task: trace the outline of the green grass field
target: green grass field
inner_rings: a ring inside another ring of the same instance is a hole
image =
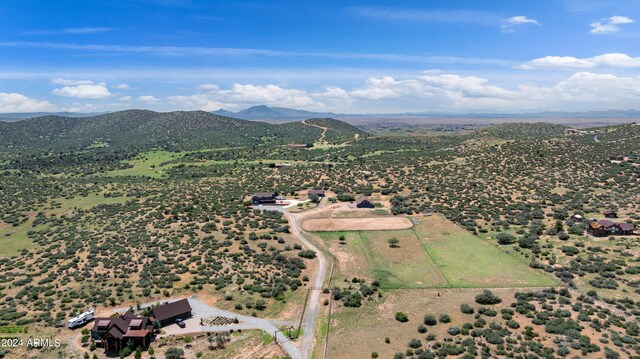
[[[509,254],[499,249],[496,245],[478,238],[447,220],[439,216],[420,217],[421,223],[412,229],[415,233],[432,259],[440,269],[451,287],[522,287],[553,286],[558,284],[555,280],[538,271],[532,269],[518,257]]]
[[[185,152],[180,153],[164,151],[152,151],[144,152],[134,159],[122,161],[133,166],[133,167],[105,172],[104,176],[110,177],[127,176],[135,177],[138,176],[145,176],[153,178],[162,178],[166,177],[166,170],[170,169],[179,165],[197,166],[218,165],[231,164],[237,161],[244,164],[251,164],[290,163],[293,161],[275,159],[259,160],[253,160],[249,161],[242,159],[218,160],[205,160],[197,162],[183,161],[182,159],[189,153],[218,151],[223,149],[206,149],[208,150]],[[170,161],[176,161],[172,163],[165,163]]]
[[[24,249],[30,249],[34,248],[34,242],[28,237],[28,232],[32,230],[37,231],[45,229],[47,226],[42,226],[32,227],[33,217],[27,221],[17,226],[8,225],[4,223],[0,224],[0,253],[0,257],[9,257],[17,254]],[[125,196],[117,197],[104,197],[103,195],[93,193],[86,196],[81,196],[70,198],[56,198],[50,202],[46,208],[43,208],[43,213],[60,215],[74,209],[89,209],[98,205],[103,204],[123,203],[129,198]]]
[[[379,281],[382,288],[389,289],[412,288],[475,288],[556,286],[557,282],[539,271],[532,269],[520,258],[503,251],[494,244],[476,237],[449,221],[439,216],[419,218],[421,223],[408,230],[380,231],[352,231],[315,233],[320,236],[338,259],[347,258],[342,265],[343,277],[349,279],[355,276],[371,277]],[[391,248],[388,243],[389,238],[397,238],[400,245],[396,248]],[[346,237],[345,244],[337,244],[341,234]]]
[[[181,154],[164,151],[151,151],[143,153],[136,158],[125,162],[133,165],[133,167],[125,169],[111,171],[106,173],[106,176],[146,176],[154,178],[160,178],[165,176],[164,170],[170,168],[171,166],[161,167],[162,163],[180,158],[185,154]]]
[[[17,254],[24,249],[32,249],[34,245],[33,241],[28,237],[27,232],[34,229],[32,226],[32,220],[30,220],[18,226],[13,226],[4,224],[0,225],[0,249],[0,257],[9,257]]]

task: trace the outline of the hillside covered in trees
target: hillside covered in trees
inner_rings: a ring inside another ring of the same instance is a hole
[[[343,122],[329,119],[317,119],[306,121],[309,123],[298,122],[276,125],[260,122],[243,120],[215,115],[204,111],[183,111],[162,113],[144,110],[128,110],[84,118],[55,116],[38,117],[15,122],[0,122],[0,150],[13,152],[22,151],[35,152],[83,150],[94,147],[122,147],[143,149],[158,148],[173,150],[192,150],[208,148],[247,146],[265,144],[313,143],[318,140],[323,131],[321,127],[310,126],[316,122],[329,129],[327,139],[338,142],[343,142],[353,138],[357,134],[364,137],[364,132]]]

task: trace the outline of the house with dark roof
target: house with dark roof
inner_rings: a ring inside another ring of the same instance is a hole
[[[602,220],[598,221],[594,221],[590,222],[587,226],[587,233],[597,237],[604,237],[614,235],[633,235],[635,230],[635,225],[630,223],[618,223],[607,220]]]
[[[325,192],[324,190],[310,189],[309,189],[307,193],[309,195],[307,196],[316,195],[320,197],[324,197],[325,196]]]
[[[274,192],[259,192],[254,194],[251,198],[252,204],[256,205],[263,204],[271,204],[276,203],[276,196]]]
[[[375,208],[375,207],[374,203],[369,200],[366,196],[362,196],[355,202],[357,208]]]
[[[125,313],[113,318],[96,318],[93,328],[91,330],[91,338],[96,346],[104,348],[106,352],[113,351],[118,352],[128,345],[133,350],[138,347],[145,348],[151,343],[153,330],[153,321],[148,317],[136,315],[130,310]]]
[[[162,326],[171,325],[169,324],[175,323],[176,319],[186,319],[192,316],[192,309],[187,299],[182,299],[177,301],[161,305],[152,309],[151,314],[160,324]]]
[[[613,210],[605,210],[603,213],[603,214],[605,217],[606,218],[618,218],[617,212]]]

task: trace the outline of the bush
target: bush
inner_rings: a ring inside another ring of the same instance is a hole
[[[470,305],[466,304],[462,304],[460,307],[461,312],[465,314],[473,314],[474,312],[474,310]]]
[[[497,235],[497,239],[498,243],[502,245],[506,245],[515,243],[516,239],[516,237],[511,234],[502,232]]]
[[[378,358],[379,354],[376,352],[372,352],[371,354],[371,358]]]
[[[125,347],[119,352],[119,356],[122,358],[126,357],[132,353],[132,351],[129,347]]]
[[[460,328],[456,327],[450,327],[447,332],[450,335],[454,336],[459,335],[461,331]]]
[[[451,319],[449,315],[445,314],[441,314],[439,317],[439,321],[442,323],[447,323],[451,322]]]
[[[437,321],[435,316],[433,315],[426,315],[424,318],[424,324],[426,325],[433,326],[437,324]]]
[[[397,312],[395,315],[395,319],[400,322],[403,323],[408,322],[409,319],[408,318],[407,314],[403,312]]]
[[[167,350],[165,354],[165,359],[180,359],[184,356],[184,352],[182,349],[174,347],[172,347]]]
[[[316,255],[315,251],[311,250],[303,250],[299,252],[298,255],[299,256],[303,258],[312,259],[316,257]]]
[[[481,294],[479,294],[475,297],[475,301],[479,304],[488,305],[494,305],[499,303],[502,301],[499,297],[495,296],[492,292],[488,290],[484,290]]]
[[[582,235],[584,232],[585,227],[581,224],[574,224],[574,225],[570,227],[569,232],[571,234],[578,235]]]
[[[511,319],[512,320],[508,320],[506,323],[507,326],[512,329],[518,329],[520,326],[517,322]]]

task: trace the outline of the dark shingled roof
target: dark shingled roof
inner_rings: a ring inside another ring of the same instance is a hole
[[[253,195],[254,197],[258,197],[262,198],[267,197],[274,197],[275,195],[275,193],[273,192],[258,192]]]
[[[626,231],[631,231],[635,230],[635,228],[634,224],[628,223],[620,223],[619,226],[621,230]]]
[[[111,321],[112,320],[106,319],[100,319],[102,320],[98,320],[96,326],[99,327],[108,327],[110,325]]]
[[[120,340],[122,340],[130,330],[129,328],[133,322],[136,327],[141,327],[141,329],[136,331],[137,335],[141,334],[145,330],[148,332],[153,328],[149,318],[135,315],[130,309],[126,313],[114,318],[96,318],[96,321],[91,331],[100,335],[109,335]]]
[[[611,221],[605,220],[602,220],[598,221],[598,223],[605,228],[608,228],[612,227],[616,225],[616,223]]]
[[[359,204],[365,201],[370,202],[371,202],[366,196],[362,196],[354,203]]]
[[[187,299],[184,299],[162,305],[153,309],[153,315],[157,321],[161,321],[183,314],[191,311],[192,309]]]

